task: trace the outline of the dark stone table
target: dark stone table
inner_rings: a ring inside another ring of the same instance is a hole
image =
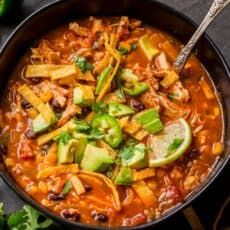
[[[225,57],[228,63],[230,63],[230,6],[222,13],[210,27],[207,32]],[[196,23],[200,23],[203,17],[206,13],[208,9],[211,4],[212,0],[161,0],[159,1],[171,6],[176,9],[181,11],[188,16],[193,19]],[[19,18],[19,20],[15,23],[0,24],[0,46],[15,27],[18,23],[22,19],[41,6],[51,1],[49,0],[24,0],[24,5],[22,10],[22,14]],[[24,203],[10,190],[4,182],[0,178],[0,201],[4,202],[6,212],[11,212],[20,208],[21,208]],[[199,209],[197,213],[202,212],[202,206],[209,205],[209,202],[214,200],[216,189],[224,188],[225,183],[229,183],[229,176],[227,179],[230,170],[226,169],[219,179],[212,188],[208,191],[194,204],[195,208]],[[213,218],[215,214],[211,213],[209,216],[209,211],[205,207],[206,212],[205,217],[201,219],[205,224],[205,229],[211,229],[210,227],[213,220],[209,220],[207,217]],[[173,219],[169,220],[167,224],[164,225],[164,229],[173,224],[177,223],[178,220],[183,222],[182,218],[182,214],[177,214]],[[229,189],[222,194],[219,196],[229,196]],[[188,225],[187,227],[183,227],[183,229],[189,229]],[[213,207],[215,209],[215,201]],[[182,229],[181,227],[176,229]],[[207,199],[208,196],[210,200]]]

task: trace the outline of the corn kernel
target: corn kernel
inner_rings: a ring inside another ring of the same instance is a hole
[[[5,161],[5,163],[7,167],[11,167],[14,166],[15,163],[13,159],[11,158],[6,158]]]
[[[48,188],[46,183],[42,181],[40,182],[39,182],[38,186],[40,191],[45,194],[48,192]]]
[[[223,143],[218,142],[214,142],[212,146],[212,153],[215,155],[219,155],[223,152],[224,148],[224,147]]]

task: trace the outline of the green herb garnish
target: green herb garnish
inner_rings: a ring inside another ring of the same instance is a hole
[[[183,141],[183,139],[182,139],[177,138],[173,140],[173,142],[169,145],[168,150],[168,154],[172,154],[174,152],[179,148]]]
[[[66,182],[62,192],[63,195],[67,195],[71,188],[72,188],[72,184],[71,184],[70,180],[66,180],[68,181]]]
[[[102,113],[106,111],[107,107],[107,105],[106,104],[102,102],[100,102],[92,104],[91,109],[92,107],[92,110],[96,113]]]
[[[72,139],[71,133],[70,135],[68,132],[62,132],[60,135],[54,138],[54,141],[58,141],[59,143],[59,141],[64,142],[62,143],[66,145],[69,141],[71,139]]]
[[[77,131],[82,132],[86,132],[90,130],[90,125],[84,121],[83,120],[79,120],[75,119],[74,123],[75,121]]]
[[[176,99],[178,96],[178,94],[176,93],[168,93],[167,97],[172,100]]]
[[[122,55],[126,55],[128,52],[129,51],[125,48],[121,47],[118,49],[119,51]]]
[[[53,223],[53,221],[47,218],[41,213],[30,206],[29,205],[25,205],[22,209],[15,212],[9,215],[10,216],[5,215],[3,208],[3,204],[1,202],[0,204],[0,229],[22,230],[37,230],[48,229]]]
[[[93,65],[90,63],[83,57],[76,56],[74,59],[74,62],[77,67],[81,69],[82,73],[84,73],[88,70],[92,71],[91,70],[93,69]]]
[[[131,51],[133,51],[137,49],[137,45],[138,44],[134,43],[132,44],[131,45]]]

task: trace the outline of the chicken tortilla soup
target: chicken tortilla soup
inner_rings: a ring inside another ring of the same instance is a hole
[[[34,199],[53,212],[70,221],[108,227],[133,226],[144,224],[162,216],[169,209],[181,202],[205,180],[223,151],[222,134],[223,130],[222,111],[216,92],[205,69],[195,55],[190,56],[180,75],[173,68],[173,63],[183,45],[164,31],[143,24],[140,20],[124,17],[92,17],[71,22],[50,32],[34,43],[30,50],[21,58],[10,79],[4,98],[1,103],[0,118],[0,151],[5,165],[17,183]]]

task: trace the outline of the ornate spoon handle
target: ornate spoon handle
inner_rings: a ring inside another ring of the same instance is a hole
[[[176,59],[174,63],[174,69],[178,72],[180,72],[184,66],[186,61],[190,54],[193,48],[203,33],[207,28],[210,24],[216,17],[230,2],[230,0],[214,0],[207,14],[189,41],[182,49]]]

